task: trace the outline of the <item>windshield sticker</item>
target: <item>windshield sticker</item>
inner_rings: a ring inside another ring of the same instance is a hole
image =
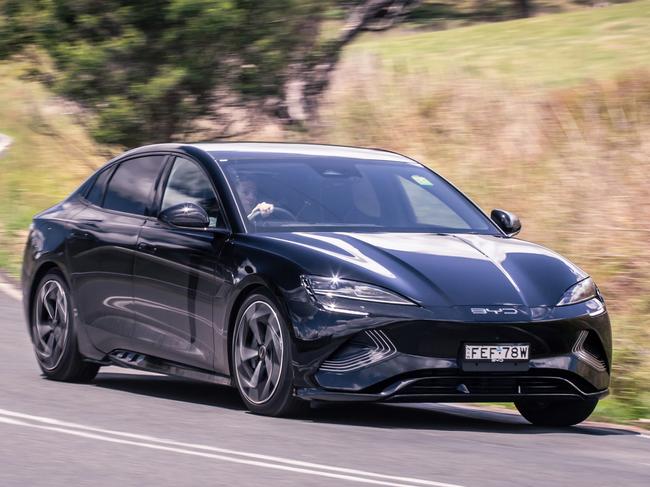
[[[411,178],[418,184],[422,186],[433,186],[433,183],[430,181],[425,177],[418,175],[412,175]]]

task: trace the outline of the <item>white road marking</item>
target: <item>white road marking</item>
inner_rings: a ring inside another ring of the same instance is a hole
[[[638,435],[642,438],[650,439],[650,435],[640,434],[642,435]]]
[[[10,284],[0,280],[0,292],[4,293],[10,297],[16,300],[21,300],[21,293],[15,287]]]
[[[108,442],[171,452],[260,467],[369,484],[397,487],[412,487],[422,485],[440,487],[461,487],[459,485],[406,477],[388,475],[341,467],[331,466],[272,456],[232,450],[205,445],[180,442],[155,437],[93,427],[0,409],[0,423],[55,432]]]

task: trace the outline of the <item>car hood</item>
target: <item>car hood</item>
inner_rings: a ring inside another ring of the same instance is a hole
[[[462,234],[356,233],[286,232],[256,235],[265,240],[266,244],[298,264],[306,273],[352,279],[379,285],[404,295],[424,306],[483,306],[506,305],[527,307],[554,306],[567,288],[588,276],[581,269],[559,255],[541,246],[520,240],[488,235]]]

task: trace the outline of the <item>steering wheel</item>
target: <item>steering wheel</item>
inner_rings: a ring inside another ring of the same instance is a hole
[[[272,220],[277,218],[275,217],[280,217],[282,219],[293,221],[297,221],[296,217],[288,210],[278,206],[274,206],[273,211],[265,218]],[[259,220],[261,216],[261,212],[256,212],[251,216],[251,221]]]

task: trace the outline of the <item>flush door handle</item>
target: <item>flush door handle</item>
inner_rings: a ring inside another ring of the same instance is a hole
[[[141,242],[137,244],[137,249],[140,251],[150,253],[154,253],[157,251],[157,247],[154,246],[147,243]]]

